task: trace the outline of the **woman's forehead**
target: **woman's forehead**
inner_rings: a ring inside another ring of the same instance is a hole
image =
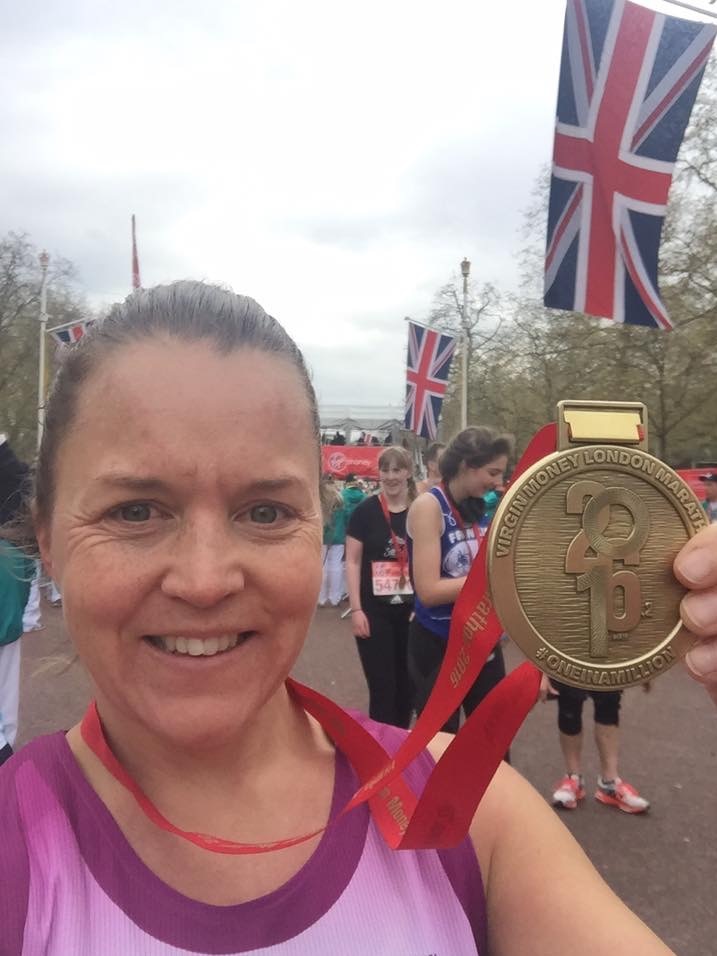
[[[267,416],[275,409],[297,404],[310,407],[306,390],[297,369],[286,358],[251,348],[244,348],[222,353],[206,341],[191,342],[164,338],[151,339],[123,348],[105,358],[86,384],[80,396],[82,411],[101,412],[119,404],[136,405],[146,415],[168,411],[188,413],[194,408],[200,414],[212,412],[218,403],[227,410],[255,409],[258,405]],[[106,399],[97,405],[98,392]]]
[[[296,369],[285,359],[246,348],[222,355],[205,343],[149,342],[127,348],[106,360],[83,390],[68,441],[70,453],[89,452],[107,457],[125,456],[190,460],[205,453],[235,455],[242,448],[245,453],[270,455],[275,452],[296,458],[297,444],[308,444],[310,456],[314,457],[314,428],[307,392]]]

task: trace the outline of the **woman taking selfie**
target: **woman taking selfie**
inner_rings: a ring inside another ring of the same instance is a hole
[[[95,702],[79,726],[32,741],[0,768],[0,953],[4,956],[106,956],[239,953],[332,956],[461,954],[613,956],[615,950],[657,956],[670,952],[611,892],[546,804],[513,769],[500,766],[475,816],[469,836],[453,850],[390,851],[365,803],[339,818],[338,813],[358,786],[357,771],[305,706],[306,694],[285,682],[310,628],[321,581],[320,457],[316,400],[301,356],[280,325],[251,300],[200,283],[184,282],[135,293],[68,352],[49,399],[33,502],[35,529],[45,567],[62,588],[66,628],[91,678]],[[684,572],[695,589],[685,610],[705,637],[717,631],[717,526],[684,548]],[[343,724],[361,727],[389,751],[397,749],[404,732],[344,714]],[[447,739],[439,736],[405,774],[418,793]],[[717,685],[713,666],[703,679],[713,691]],[[700,648],[708,658],[715,650],[712,637]]]

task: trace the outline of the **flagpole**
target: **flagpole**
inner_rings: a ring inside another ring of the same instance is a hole
[[[141,282],[138,255],[136,237],[136,224],[135,215],[132,213],[131,220],[132,250],[132,286],[133,290],[137,290],[141,289]]]
[[[48,319],[46,294],[47,288],[47,276],[49,261],[49,256],[45,250],[39,255],[39,260],[42,274],[40,292],[40,312],[39,316],[40,322],[39,363],[38,376],[38,414],[37,447],[39,451],[43,433],[45,417],[45,387],[46,365],[46,332]]]
[[[468,292],[468,279],[470,272],[471,263],[466,257],[461,263],[461,269],[463,280],[462,329],[463,327],[462,368],[461,424],[461,431],[467,427],[468,372],[468,312],[467,308]]]
[[[709,17],[717,20],[717,13],[709,11],[703,8],[687,3],[682,0],[664,0],[665,3],[683,8]],[[714,0],[710,0],[710,4],[714,2]]]

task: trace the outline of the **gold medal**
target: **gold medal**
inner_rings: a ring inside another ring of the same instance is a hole
[[[591,690],[614,690],[641,683],[664,672],[688,650],[693,640],[680,621],[679,605],[685,590],[671,573],[674,557],[687,540],[708,523],[700,502],[684,481],[670,468],[644,450],[647,444],[646,409],[641,403],[561,402],[558,406],[558,451],[533,465],[509,488],[492,521],[488,544],[488,570],[493,601],[506,632],[538,667],[558,681]]]

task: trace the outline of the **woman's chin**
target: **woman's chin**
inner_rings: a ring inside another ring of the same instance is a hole
[[[256,720],[257,711],[263,710],[257,700],[239,696],[223,699],[208,695],[186,699],[136,702],[133,715],[128,714],[125,706],[119,722],[122,746],[132,745],[130,726],[134,725],[138,729],[140,737],[148,734],[153,741],[160,742],[164,747],[187,754],[200,753],[206,755],[214,751],[221,751],[238,746]]]

